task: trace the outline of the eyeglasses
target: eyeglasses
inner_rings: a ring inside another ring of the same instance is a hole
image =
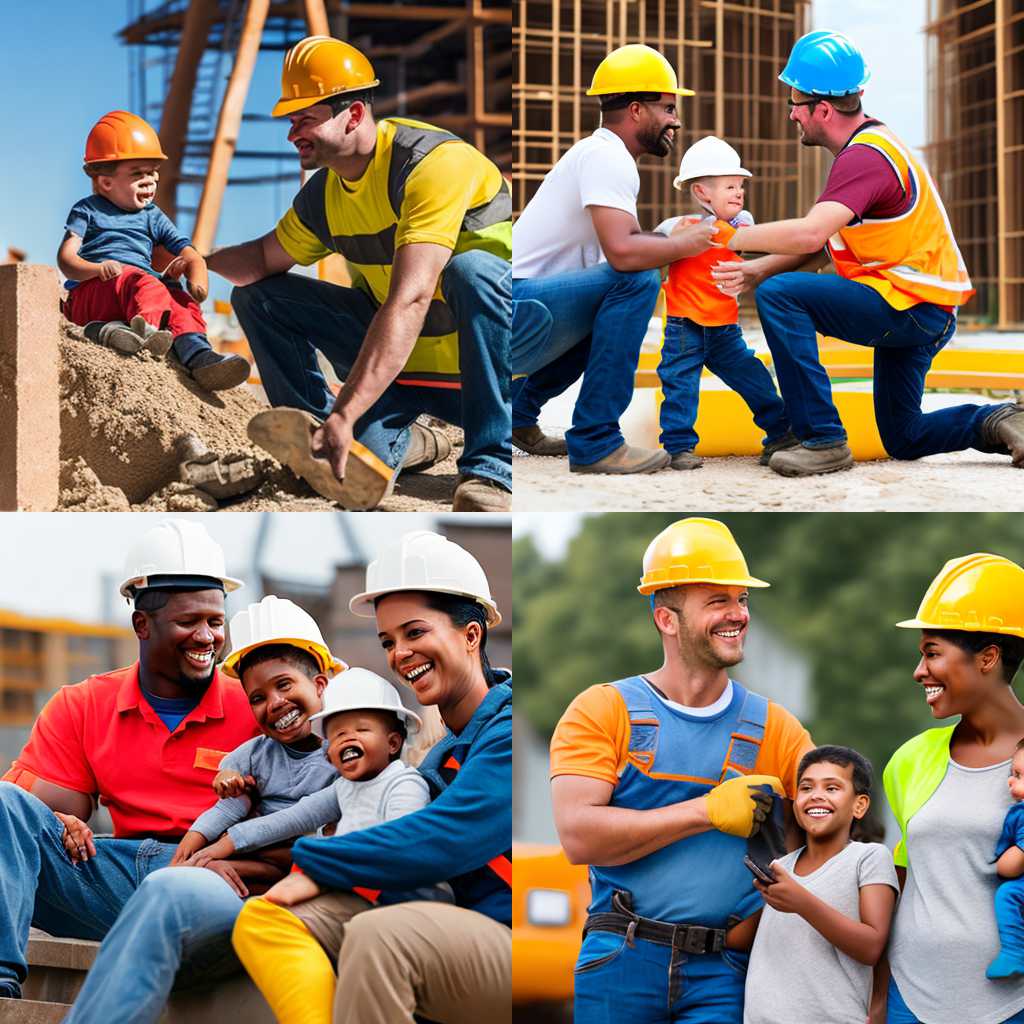
[[[821,98],[816,98],[805,101],[793,101],[790,97],[787,100],[787,106],[791,109],[803,106],[807,106],[811,108],[809,113],[813,114],[813,108],[818,104],[826,101]]]

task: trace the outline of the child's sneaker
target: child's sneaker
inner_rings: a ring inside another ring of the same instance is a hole
[[[690,470],[700,468],[703,464],[703,459],[695,454],[693,450],[684,450],[672,455],[669,467],[674,470]]]
[[[135,334],[143,339],[142,349],[149,352],[159,359],[166,355],[173,341],[173,336],[170,331],[153,326],[141,315],[137,315],[131,319],[131,329]]]
[[[238,354],[222,355],[211,349],[204,349],[189,360],[186,370],[199,385],[209,391],[227,390],[247,382],[251,368],[249,362]]]
[[[101,345],[111,348],[124,354],[132,355],[138,353],[143,347],[144,339],[135,333],[126,322],[118,321],[113,321],[105,323],[100,321],[93,321],[86,324],[82,330],[87,339]]]

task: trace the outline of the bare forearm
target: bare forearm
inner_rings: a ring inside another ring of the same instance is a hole
[[[746,251],[788,255],[807,255],[818,251],[823,247],[826,240],[821,238],[819,232],[807,224],[805,218],[801,218],[738,228],[729,243],[729,248],[735,251]]]
[[[707,245],[703,243],[694,243],[690,238],[683,236],[665,235],[655,232],[630,234],[614,250],[604,252],[607,259],[614,269],[623,272],[634,272],[664,267],[677,260],[697,255],[707,249]]]
[[[57,263],[60,270],[67,279],[79,282],[83,282],[99,276],[100,270],[100,264],[87,261],[76,255],[58,255]]]
[[[840,950],[859,962],[871,966],[875,965],[884,951],[888,935],[867,923],[853,920],[808,892],[806,908],[800,910],[800,915],[825,938]]]
[[[576,809],[563,820],[557,822],[562,844],[568,858],[572,863],[610,866],[631,863],[676,841],[709,831],[711,827],[704,797],[694,799],[652,810],[637,810],[608,806],[587,806]]]
[[[1024,852],[1018,846],[1010,846],[998,859],[996,865],[997,874],[1003,879],[1015,879],[1024,875]]]
[[[370,324],[356,360],[337,398],[333,411],[352,424],[375,403],[404,367],[422,329],[431,298],[427,297],[410,303],[388,300],[380,307]]]
[[[219,249],[210,254],[205,261],[207,268],[236,285],[243,286],[254,283],[268,276],[263,247],[259,239]]]

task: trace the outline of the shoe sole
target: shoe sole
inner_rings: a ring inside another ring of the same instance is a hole
[[[391,494],[399,471],[390,467],[359,442],[353,441],[349,453],[345,478],[341,482],[336,478],[328,461],[313,455],[310,446],[311,436],[320,425],[311,415],[300,410],[277,408],[258,413],[249,422],[246,432],[252,441],[306,482],[318,493],[350,510],[370,510],[375,508]]]
[[[103,343],[112,349],[126,355],[133,355],[138,353],[144,345],[142,341],[130,328],[124,327],[104,332]]]
[[[808,471],[796,468],[789,469],[785,468],[780,468],[770,463],[769,466],[773,471],[782,476],[791,478],[820,475],[825,475],[833,473],[852,469],[854,466],[854,461],[851,456],[849,460],[834,466]]]
[[[191,375],[198,385],[208,391],[228,390],[246,382],[249,376],[250,368],[244,360],[229,360],[191,371]]]
[[[163,358],[169,351],[173,343],[173,337],[170,332],[162,331],[158,331],[150,336],[142,345],[142,350],[147,351],[157,358]]]
[[[656,472],[670,465],[670,459],[666,452],[661,452],[659,457],[655,457],[634,468],[616,468],[598,469],[591,465],[578,465],[570,463],[570,472],[579,473],[588,473],[596,475],[622,475],[645,474]]]

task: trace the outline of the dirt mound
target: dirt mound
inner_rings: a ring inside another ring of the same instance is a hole
[[[218,455],[241,450],[265,460],[266,454],[258,451],[246,437],[246,425],[251,416],[266,406],[252,391],[244,387],[213,394],[200,389],[182,369],[144,353],[129,358],[68,334],[60,340],[61,461],[74,464],[80,458],[102,486],[118,488],[132,505],[143,502],[178,479],[178,459],[174,445],[180,436],[193,433]]]

